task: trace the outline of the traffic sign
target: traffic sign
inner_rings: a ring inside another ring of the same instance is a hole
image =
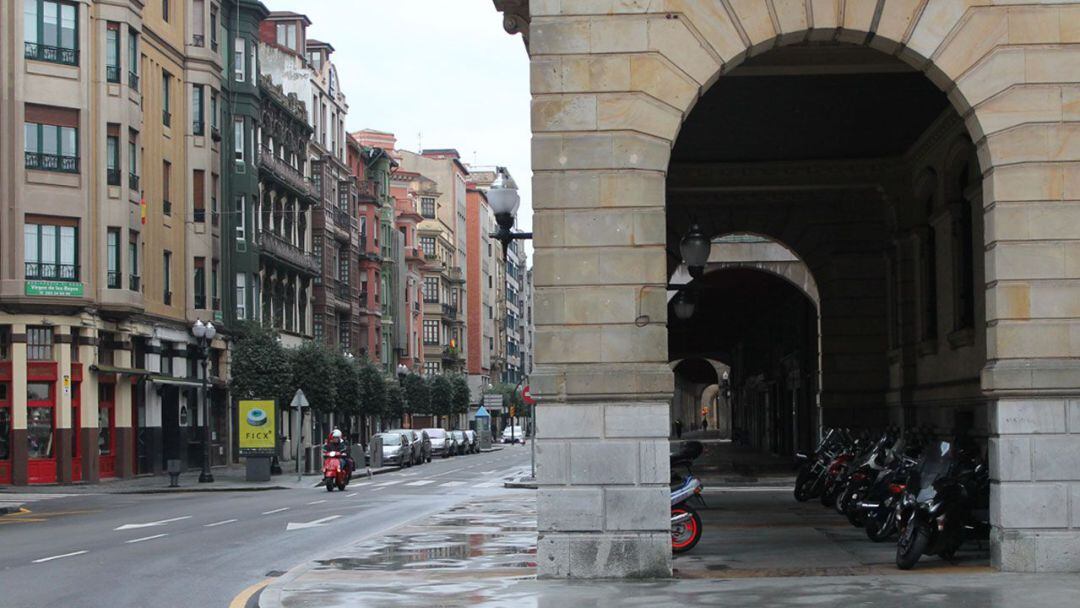
[[[503,395],[497,393],[493,394],[488,394],[484,395],[483,405],[488,409],[501,409],[503,405]]]
[[[535,399],[532,398],[530,388],[527,384],[523,389],[522,393],[523,401],[527,404],[531,405],[535,403]]]
[[[296,409],[300,409],[304,408],[309,407],[309,403],[306,397],[301,389],[298,389],[295,394],[291,402],[291,407]]]

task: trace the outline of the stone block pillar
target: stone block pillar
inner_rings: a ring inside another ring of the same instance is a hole
[[[117,478],[129,478],[135,475],[135,428],[137,421],[133,420],[133,409],[132,405],[135,391],[139,385],[131,384],[130,377],[119,375],[115,393],[115,404],[116,458],[115,463]],[[124,335],[123,341],[114,351],[114,363],[117,367],[130,368],[132,364],[132,354],[129,335]]]
[[[82,477],[85,482],[94,483],[100,480],[99,451],[98,440],[99,422],[98,411],[99,381],[100,375],[89,370],[89,362],[96,361],[97,345],[97,329],[90,327],[84,327],[79,338],[78,348],[79,360],[84,365],[83,380],[80,384],[81,393],[80,398],[81,408],[79,430],[79,453],[82,464]]]
[[[27,426],[28,422],[27,397],[27,325],[20,323],[11,325],[12,390],[11,401],[12,413],[12,481],[14,485],[26,485],[28,481],[28,447]]]
[[[73,478],[72,446],[74,441],[73,426],[71,368],[72,364],[70,347],[72,336],[70,326],[59,325],[54,328],[54,357],[57,363],[57,378],[55,410],[54,414],[57,472],[57,481],[61,483],[70,483]]]

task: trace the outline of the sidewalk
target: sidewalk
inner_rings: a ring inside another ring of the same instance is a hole
[[[1001,574],[976,562],[952,564],[930,557],[914,571],[901,572],[891,565],[889,547],[856,538],[861,533],[817,506],[769,500],[779,508],[746,526],[732,521],[737,512],[751,512],[753,491],[738,501],[725,499],[705,516],[720,520],[705,529],[710,538],[689,554],[675,559],[676,579],[645,581],[589,581],[535,580],[536,540],[535,493],[508,492],[497,501],[472,501],[437,515],[398,528],[385,535],[361,539],[314,562],[303,564],[265,587],[258,601],[261,608],[341,607],[350,606],[381,607],[534,606],[560,608],[575,606],[757,606],[862,605],[903,608],[942,606],[961,608],[1005,607],[1056,608],[1073,604],[1080,589],[1080,578],[1073,574],[1053,575]],[[795,519],[810,518],[804,523],[780,521],[786,504],[803,512]]]
[[[321,480],[321,474],[307,474],[298,483],[296,473],[287,471],[282,474],[272,476],[269,482],[250,482],[245,480],[246,468],[238,464],[226,467],[214,467],[212,471],[215,481],[211,483],[198,483],[200,470],[196,468],[181,474],[178,488],[169,488],[169,475],[143,476],[126,479],[107,479],[95,484],[80,482],[68,484],[39,484],[24,486],[0,486],[0,499],[6,493],[31,494],[45,494],[61,492],[67,494],[149,494],[164,493],[261,491],[315,487]],[[373,475],[400,470],[395,466],[370,469]],[[353,474],[353,479],[357,480],[367,476],[367,468],[361,468]]]

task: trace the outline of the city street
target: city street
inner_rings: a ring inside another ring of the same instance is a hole
[[[504,478],[528,471],[529,449],[516,446],[498,452],[451,458],[371,478],[357,476],[345,492],[328,493],[323,487],[300,490],[141,495],[27,495],[27,512],[0,517],[0,586],[4,608],[52,605],[115,606],[224,606],[245,589],[327,552],[333,546],[367,537],[469,500],[500,495]]]

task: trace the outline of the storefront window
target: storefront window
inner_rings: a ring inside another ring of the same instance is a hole
[[[53,407],[28,407],[28,425],[27,429],[28,439],[28,456],[32,459],[44,459],[51,458],[53,454]]]
[[[50,401],[50,384],[45,382],[29,382],[27,385],[27,401]]]
[[[100,455],[110,455],[112,445],[111,440],[110,413],[108,409],[103,408],[99,410],[99,430],[98,443]]]
[[[11,457],[11,435],[12,425],[10,408],[4,407],[0,407],[0,460],[9,460]]]

